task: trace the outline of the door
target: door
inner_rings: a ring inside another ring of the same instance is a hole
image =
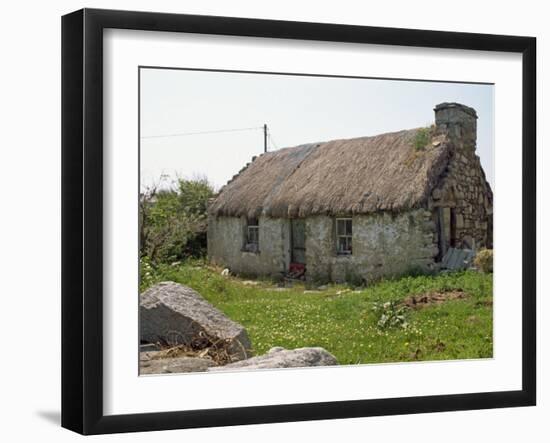
[[[456,232],[456,212],[455,208],[451,208],[450,211],[450,240],[449,238],[450,247],[454,247],[454,248],[458,247],[457,243]]]
[[[438,261],[441,261],[449,248],[457,247],[456,234],[456,213],[454,208],[444,207],[439,207],[437,214],[437,221],[439,244],[438,243],[439,250]]]
[[[305,264],[305,219],[291,219],[291,262],[296,263]]]

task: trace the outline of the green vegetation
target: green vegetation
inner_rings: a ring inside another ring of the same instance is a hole
[[[405,328],[408,326],[407,319],[409,310],[406,305],[401,304],[397,301],[386,301],[388,302],[373,303],[372,311],[379,315],[379,319],[377,323],[377,327],[382,330],[387,330],[393,328]]]
[[[414,141],[414,146],[416,150],[421,151],[419,150],[424,150],[428,143],[430,138],[431,133],[431,129],[428,127],[426,128],[421,128],[417,130]]]
[[[220,275],[220,269],[208,265],[199,259],[171,265],[152,266],[147,260],[142,260],[141,290],[159,281],[172,280],[192,287],[231,318],[245,326],[250,336],[256,354],[263,354],[274,346],[293,348],[308,346],[320,346],[333,353],[341,364],[454,359],[490,358],[493,352],[492,325],[492,275],[473,271],[426,276],[407,277],[380,282],[370,287],[356,289],[343,285],[330,285],[322,290],[307,290],[303,284],[296,284],[291,288],[278,288],[273,282],[266,280],[247,281],[233,276],[227,277]],[[408,298],[428,293],[446,294],[452,291],[463,291],[464,297],[412,308],[402,302]]]
[[[139,215],[140,219],[140,256],[145,262],[158,263],[184,259],[191,257],[201,257],[205,255],[206,246],[207,208],[208,199],[214,195],[214,191],[206,179],[192,180],[178,179],[172,186],[167,189],[150,188],[140,195]]]

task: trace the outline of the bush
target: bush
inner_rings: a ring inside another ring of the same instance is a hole
[[[375,303],[372,309],[378,316],[377,326],[380,330],[384,330],[394,328],[406,328],[408,324],[407,321],[407,310],[406,306],[398,304],[396,301],[389,301],[384,303]]]
[[[205,179],[193,180],[187,180],[179,179],[172,188],[159,190],[155,188],[149,189],[140,196],[139,214],[140,230],[140,256],[147,258],[150,264],[169,263],[186,258],[204,256],[206,249],[207,207],[208,201],[214,194],[212,187]]]
[[[423,150],[427,145],[429,141],[430,137],[430,128],[422,128],[417,130],[414,141],[414,146],[416,150]]]
[[[478,251],[474,260],[474,265],[480,270],[485,273],[493,273],[493,249],[482,249]]]

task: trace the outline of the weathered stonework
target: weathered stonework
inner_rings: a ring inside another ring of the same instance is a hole
[[[432,196],[427,205],[433,214],[434,223],[440,223],[440,208],[450,208],[455,220],[454,245],[449,244],[451,239],[447,238],[447,247],[451,246],[473,248],[487,247],[492,248],[492,205],[493,195],[482,168],[479,157],[475,154],[476,144],[477,116],[474,110],[461,105],[444,103],[435,107],[435,136],[444,135],[450,147],[450,159],[446,170],[442,176],[438,185],[432,192]],[[438,239],[439,249],[445,249],[441,244]]]
[[[399,275],[415,269],[431,270],[438,252],[434,232],[431,212],[421,209],[417,209],[398,214],[383,213],[379,214],[353,216],[353,254],[348,256],[336,254],[335,227],[335,218],[327,216],[315,216],[306,219],[306,258],[308,279],[319,281],[368,281],[387,275]],[[287,271],[290,261],[290,224],[288,220],[259,217],[260,235],[258,254],[243,251],[246,218],[212,217],[209,220],[208,245],[209,258],[212,262],[229,267],[231,271],[239,274],[280,276]]]
[[[261,205],[253,206],[254,213],[269,214],[259,216],[259,252],[245,252],[244,245],[247,218],[210,214],[208,225],[208,253],[211,261],[230,268],[232,272],[253,275],[280,276],[288,271],[291,258],[291,217],[305,217],[305,262],[307,279],[318,281],[344,281],[369,282],[381,277],[398,275],[417,270],[428,271],[435,268],[449,247],[476,249],[483,247],[492,248],[492,213],[493,195],[476,152],[477,115],[474,109],[455,103],[443,103],[435,107],[435,123],[430,132],[431,139],[423,150],[405,144],[403,148],[408,156],[405,162],[393,160],[395,180],[408,176],[410,189],[419,190],[422,197],[403,206],[376,207],[365,212],[361,202],[381,200],[368,188],[353,195],[362,195],[362,200],[342,213],[317,211],[318,207],[309,208],[305,216],[290,205],[282,215],[270,213]],[[336,253],[336,216],[352,218],[352,255],[340,255]],[[438,162],[427,172],[421,168],[422,159],[437,158]],[[342,175],[342,180],[354,180],[353,184],[360,183],[358,174],[364,174],[364,167],[352,179]],[[416,176],[407,174],[408,169],[417,171]],[[285,169],[277,174],[279,178],[289,171]],[[297,186],[295,195],[301,195]],[[280,186],[280,182],[275,180],[275,186]],[[386,186],[382,191],[392,190]],[[378,171],[371,171],[373,177]]]
[[[418,269],[426,271],[433,269],[434,259],[438,253],[435,240],[430,212],[423,209],[417,209],[397,214],[385,213],[353,216],[353,235],[352,239],[353,251],[352,255],[337,255],[336,248],[334,217],[324,216],[311,217],[306,220],[306,258],[308,278],[312,280],[341,282],[346,281],[367,282],[385,276],[399,275]]]
[[[210,215],[208,221],[208,257],[211,262],[224,266],[228,266],[232,272],[248,275],[265,275],[275,277],[279,277],[287,270],[290,259],[290,224],[288,219],[278,219],[262,216],[258,218],[259,226],[259,252],[248,252],[244,250],[246,226],[246,217],[218,217]]]

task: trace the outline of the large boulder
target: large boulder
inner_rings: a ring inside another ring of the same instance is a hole
[[[224,366],[219,366],[208,368],[208,371],[214,371],[237,370],[243,369],[247,370],[260,369],[291,368],[297,368],[317,366],[327,366],[339,364],[335,357],[323,348],[319,347],[308,347],[291,350],[287,350],[281,347],[276,347],[271,349],[267,354],[228,364]]]
[[[140,295],[140,337],[142,342],[153,343],[159,343],[170,346],[184,345],[196,350],[208,348],[215,348],[219,351],[227,352],[228,361],[237,361],[251,357],[251,344],[247,333],[243,326],[233,321],[205,300],[199,293],[188,287],[172,282],[162,282],[150,288]]]
[[[215,364],[212,360],[201,358],[189,357],[183,356],[185,357],[167,358],[158,359],[152,358],[140,358],[140,375],[177,373],[194,372],[203,372]]]

